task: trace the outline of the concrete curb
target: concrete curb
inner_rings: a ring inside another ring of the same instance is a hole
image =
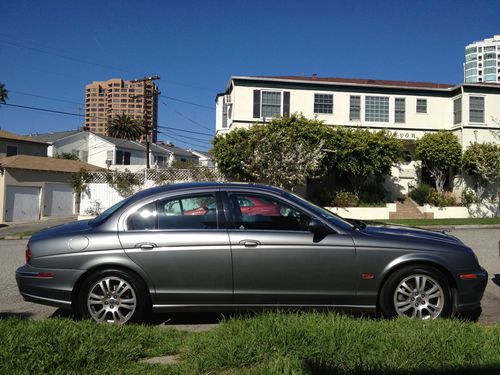
[[[418,226],[416,227],[427,229],[500,229],[500,224],[488,224],[480,225],[469,224],[465,225],[434,225],[422,226]]]
[[[2,238],[0,238],[0,240],[20,240],[29,239],[32,237],[30,236],[21,236],[11,235],[7,235]]]

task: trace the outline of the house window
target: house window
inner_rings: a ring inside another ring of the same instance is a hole
[[[405,98],[395,98],[395,123],[405,123]]]
[[[228,118],[228,104],[227,106],[225,99],[223,102],[222,125],[222,128],[227,128]]]
[[[454,124],[458,124],[462,122],[462,98],[460,97],[455,99],[454,100],[453,104],[454,112]]]
[[[81,157],[80,158],[82,162],[88,162],[88,151],[83,151],[82,149],[81,153]]]
[[[277,117],[281,115],[281,92],[262,91],[262,117],[267,118]]]
[[[154,158],[155,164],[159,166],[165,166],[167,163],[167,157],[163,156],[155,155]]]
[[[416,112],[419,113],[427,113],[427,99],[417,99],[416,108]]]
[[[6,149],[6,156],[12,156],[17,155],[18,151],[17,150],[17,146],[8,145]]]
[[[389,97],[373,96],[366,96],[365,101],[365,121],[376,122],[389,122]]]
[[[130,165],[131,154],[130,152],[122,151],[116,151],[116,155],[115,164],[118,165]]]
[[[321,114],[332,114],[333,112],[333,95],[329,94],[314,94],[314,113]]]
[[[471,96],[469,99],[469,121],[472,122],[480,123],[484,123],[484,97],[477,97]]]
[[[350,96],[350,105],[349,118],[351,121],[354,120],[360,120],[360,96]]]

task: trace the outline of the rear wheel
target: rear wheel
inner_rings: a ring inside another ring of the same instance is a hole
[[[90,318],[98,322],[113,324],[123,324],[129,322],[138,322],[142,320],[147,310],[148,301],[146,288],[143,282],[139,278],[132,274],[118,269],[99,270],[84,281],[80,290],[78,308],[80,315],[84,318]]]
[[[389,318],[401,316],[426,320],[449,316],[452,310],[451,305],[451,291],[446,278],[441,272],[433,267],[427,266],[409,266],[401,269],[395,272],[387,279],[382,288],[380,296],[380,308],[385,317]]]

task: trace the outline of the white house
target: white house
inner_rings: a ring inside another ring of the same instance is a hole
[[[187,150],[189,151],[194,155],[198,157],[198,164],[201,166],[208,167],[212,167],[216,166],[211,155],[207,152],[191,149]]]
[[[104,168],[139,170],[145,168],[146,162],[146,149],[145,145],[138,142],[110,137],[96,134],[89,131],[68,131],[64,132],[59,132],[31,135],[35,139],[49,143],[48,152],[48,156],[54,157],[58,154],[67,153],[71,153],[77,155],[81,161],[86,162]],[[155,144],[151,144],[150,151],[150,163],[152,167],[164,167],[169,165],[171,157],[171,153],[166,149]]]
[[[500,142],[500,84],[490,83],[468,83],[455,85],[420,82],[394,81],[313,77],[283,76],[270,77],[248,76],[232,76],[224,92],[216,95],[216,134],[222,134],[240,127],[247,127],[257,122],[265,122],[274,117],[295,113],[302,113],[305,117],[323,120],[325,124],[367,129],[374,131],[385,129],[393,133],[399,138],[405,140],[416,140],[428,132],[435,132],[441,129],[449,130],[456,134],[464,150],[472,142]],[[400,193],[406,193],[409,185],[414,185],[416,181],[415,162],[408,158],[407,162],[393,168],[392,173],[394,182],[398,187]],[[412,152],[412,142],[408,142],[408,151]]]

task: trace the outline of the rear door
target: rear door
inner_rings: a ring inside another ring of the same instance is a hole
[[[308,230],[309,223],[313,217],[300,208],[280,197],[259,193],[236,191],[228,191],[228,203],[234,217],[234,225],[229,231],[233,258],[234,300],[235,304],[276,305],[350,305],[355,302],[356,268],[356,255],[353,241],[351,235],[336,233],[330,234],[315,243],[314,234]]]
[[[205,191],[201,192],[175,195],[140,204],[124,215],[125,229],[120,231],[120,241],[127,254],[148,273],[156,288],[156,300],[154,304],[167,306],[191,304],[232,304],[232,272],[231,253],[228,235],[224,225],[220,199],[218,191]]]

